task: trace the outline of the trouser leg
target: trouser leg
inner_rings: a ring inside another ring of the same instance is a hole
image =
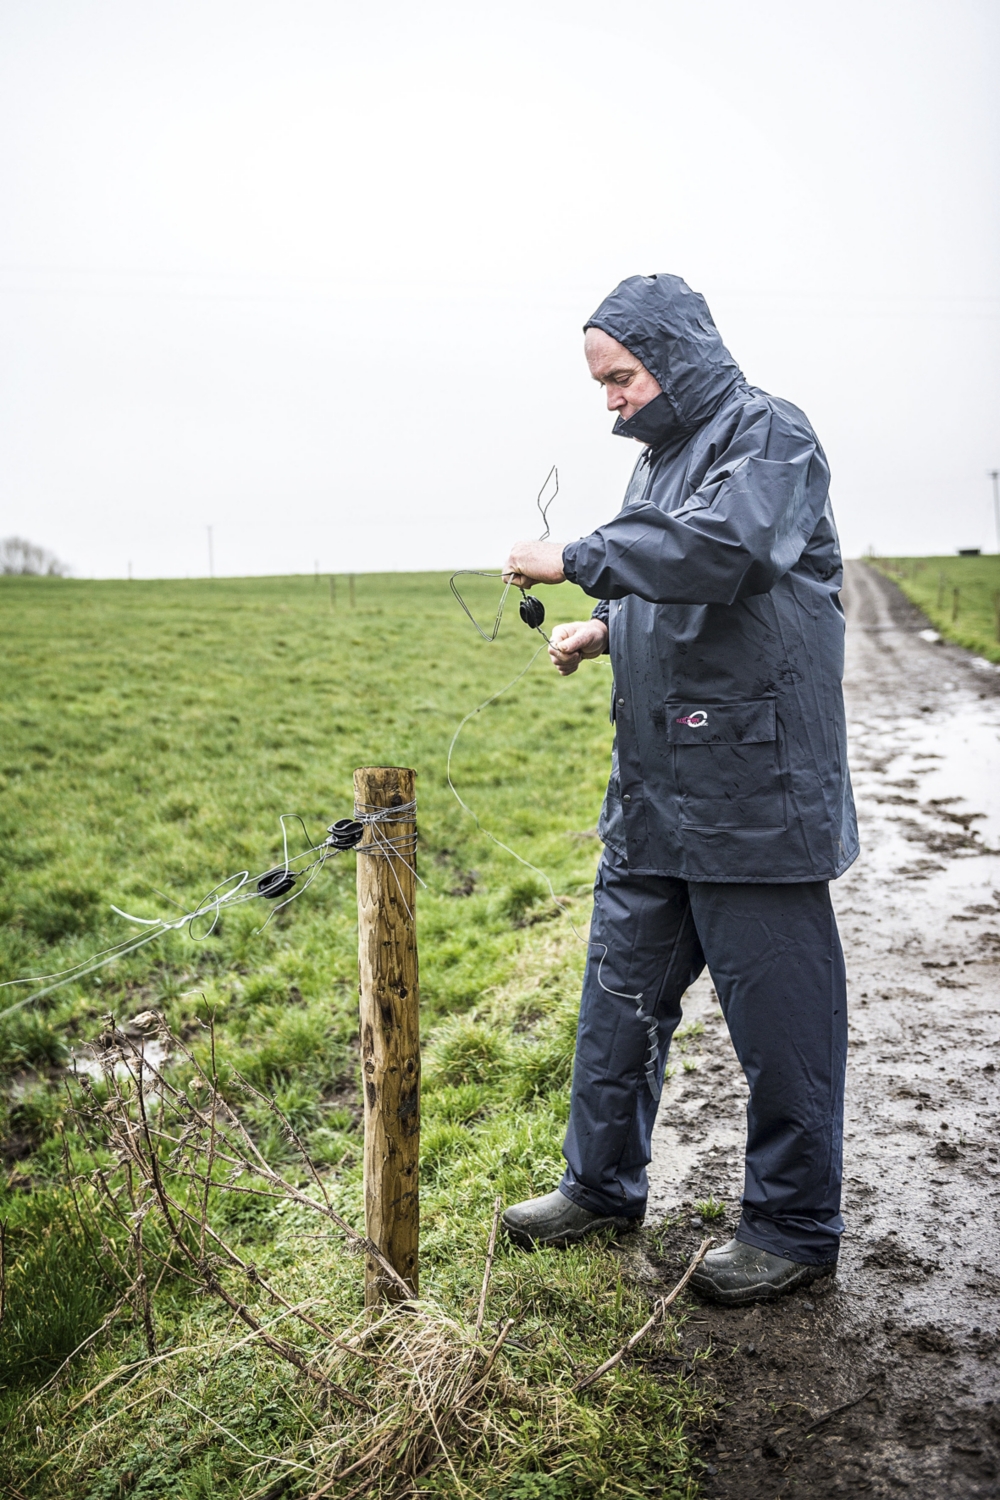
[[[624,862],[607,850],[596,873],[594,910],[577,1037],[569,1123],[563,1150],[568,1165],[559,1189],[576,1204],[597,1213],[641,1217],[645,1209],[650,1142],[670,1039],[681,1017],[680,999],[705,964],[692,919],[685,882],[664,877],[630,876]]]
[[[696,883],[687,886],[694,922],[750,1092],[743,1212],[737,1239],[799,1262],[818,1264],[836,1258],[843,1225],[840,1209],[847,1028],[845,967],[827,882],[779,885]]]

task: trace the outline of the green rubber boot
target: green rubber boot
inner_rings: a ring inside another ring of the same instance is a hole
[[[837,1264],[836,1259],[817,1265],[796,1262],[733,1239],[721,1247],[708,1252],[691,1277],[691,1286],[703,1297],[714,1302],[733,1305],[772,1300],[835,1272]]]
[[[603,1215],[591,1212],[575,1204],[557,1189],[552,1193],[508,1207],[502,1215],[502,1223],[512,1241],[521,1247],[530,1250],[538,1246],[564,1247],[582,1240],[591,1234],[610,1228],[618,1232],[632,1232],[641,1225],[642,1219]]]

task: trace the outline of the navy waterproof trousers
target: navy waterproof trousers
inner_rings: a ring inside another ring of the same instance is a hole
[[[630,875],[625,861],[607,848],[597,872],[591,939],[578,1030],[570,1119],[563,1150],[568,1166],[559,1188],[575,1203],[594,1212],[641,1217],[645,1209],[651,1134],[671,1038],[681,1018],[681,997],[707,964],[749,1089],[745,1183],[737,1239],[799,1262],[817,1264],[836,1259],[843,1222],[840,1214],[844,1085],[847,1039],[845,967],[827,882],[776,884],[689,882],[662,876]]]

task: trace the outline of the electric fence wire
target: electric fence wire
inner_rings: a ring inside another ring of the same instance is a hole
[[[543,650],[539,645],[522,669],[505,685],[464,716],[453,734],[447,754],[446,771],[448,786],[462,809],[472,818],[480,832],[511,857],[543,880],[554,903],[566,919],[575,938],[586,947],[601,950],[596,973],[597,984],[605,993],[636,1004],[636,1020],[646,1027],[648,1045],[644,1065],[645,1081],[654,1100],[659,1100],[662,1090],[656,1075],[659,1052],[657,1021],[644,1010],[642,992],[632,994],[612,988],[603,981],[603,970],[609,951],[609,945],[583,936],[573,920],[567,902],[558,896],[548,873],[513,849],[490,830],[484,827],[478,815],[461,796],[453,780],[452,765],[455,748],[465,726],[483,710],[496,702],[526,676]]]
[[[138,917],[112,904],[111,910],[126,921],[151,929],[139,937],[129,936],[63,970],[0,982],[0,990],[20,985],[44,985],[0,1012],[0,1020],[51,994],[131,954],[168,933],[186,928],[193,941],[204,942],[213,934],[223,911],[259,898],[276,902],[258,932],[264,931],[274,914],[305,893],[330,858],[355,846],[364,833],[364,823],[376,823],[383,817],[383,810],[373,810],[362,819],[336,821],[328,831],[327,838],[294,855],[289,853],[287,822],[299,822],[308,843],[310,835],[303,819],[297,814],[280,814],[283,849],[283,864],[252,877],[248,869],[226,877],[208,892],[191,911],[181,907],[182,915],[174,919]],[[318,856],[309,863],[300,864],[314,854]],[[195,926],[208,921],[207,929]],[[275,899],[290,892],[284,900]]]
[[[543,542],[550,537],[550,529],[548,521],[548,511],[559,492],[558,468],[553,464],[536,499],[536,505],[541,515],[544,527],[543,535],[538,539]],[[554,488],[552,493],[543,505],[543,497],[548,486],[550,480],[554,480]]]
[[[452,574],[449,581],[451,591],[462,609],[482,639],[489,643],[495,641],[499,633],[507,599],[513,584],[507,580],[500,598],[492,627],[489,632],[483,629],[459,590],[455,580],[459,577],[471,576],[492,579],[502,579],[504,574],[475,570],[461,569]],[[539,541],[546,541],[550,535],[548,511],[559,492],[558,468],[553,464],[536,498],[536,505],[542,518],[544,529]],[[529,595],[523,587],[518,586],[521,594],[520,612],[522,620],[541,635],[546,644],[551,644],[549,637],[541,627],[544,621],[544,608],[538,600]],[[542,502],[551,481],[555,481],[552,493]]]
[[[413,915],[395,868],[394,861],[399,860],[425,889],[426,885],[416,871],[415,860],[418,838],[415,822],[417,802],[413,801],[394,807],[382,808],[369,804],[356,802],[354,810],[355,819],[370,830],[371,843],[355,845],[356,853],[386,858],[401,901],[409,919],[413,921]],[[411,831],[393,836],[386,835],[382,830],[386,824],[411,824]]]

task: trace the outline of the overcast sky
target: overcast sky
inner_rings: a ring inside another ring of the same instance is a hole
[[[993,0],[757,0],[559,0],[361,5],[333,0],[8,0],[0,9],[0,535],[21,534],[56,551],[82,576],[205,574],[209,524],[220,574],[499,565],[511,540],[538,533],[533,498],[553,462],[563,483],[550,520],[557,539],[581,535],[617,509],[636,448],[618,439],[582,361],[580,324],[624,275],[674,271],[703,293],[747,379],[804,407],[828,451],[844,551],[927,552],[996,545],[987,469],[1000,466],[1000,9]]]

